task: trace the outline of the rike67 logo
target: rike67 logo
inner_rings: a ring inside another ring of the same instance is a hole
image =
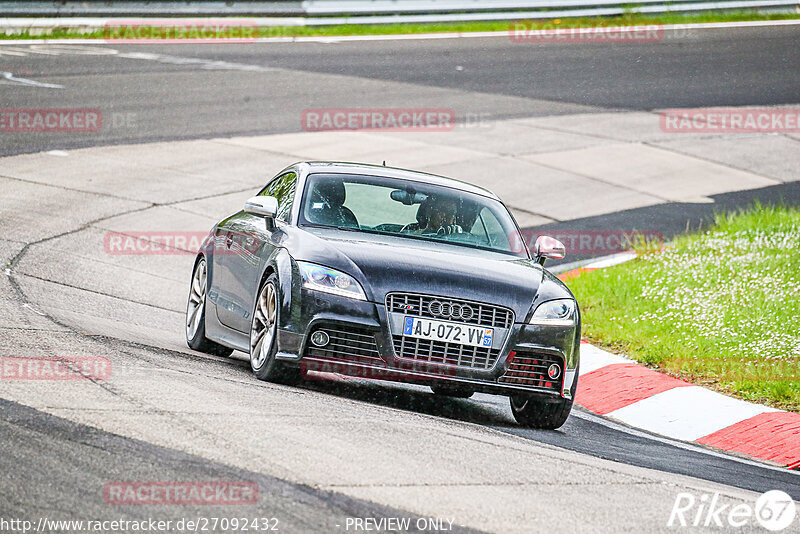
[[[771,490],[758,497],[753,505],[745,502],[736,504],[724,503],[719,493],[703,494],[699,498],[689,493],[678,493],[666,526],[677,527],[723,528],[727,530],[757,524],[772,532],[782,531],[794,523],[797,513],[796,504],[789,494],[779,490]]]

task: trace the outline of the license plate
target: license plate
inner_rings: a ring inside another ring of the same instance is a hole
[[[493,338],[493,329],[456,323],[406,316],[404,320],[404,335],[411,337],[429,340],[462,344],[467,346],[491,348]]]

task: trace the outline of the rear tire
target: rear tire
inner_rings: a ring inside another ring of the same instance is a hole
[[[473,390],[464,387],[435,383],[429,386],[434,394],[440,396],[444,396],[456,398],[469,398],[474,394]]]
[[[258,379],[275,383],[292,384],[299,382],[302,378],[300,369],[289,365],[276,359],[277,349],[277,328],[280,310],[278,294],[279,283],[277,275],[273,273],[264,282],[259,290],[253,314],[250,337],[250,360],[251,368]]]
[[[186,312],[186,333],[187,345],[192,349],[209,354],[226,357],[231,355],[234,350],[206,338],[205,333],[206,294],[207,284],[207,269],[205,257],[201,256],[196,263],[193,272]]]

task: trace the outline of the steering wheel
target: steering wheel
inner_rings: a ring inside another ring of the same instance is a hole
[[[442,235],[459,234],[464,232],[461,226],[457,224],[451,224],[440,227],[436,233],[438,235]]]

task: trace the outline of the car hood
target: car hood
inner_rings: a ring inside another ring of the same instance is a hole
[[[320,228],[304,228],[292,240],[298,249],[292,253],[296,259],[318,263],[341,270],[356,277],[364,287],[369,300],[382,304],[388,292],[407,292],[445,296],[512,307],[518,321],[524,320],[533,302],[543,277],[543,268],[532,260],[462,246],[405,238]]]

